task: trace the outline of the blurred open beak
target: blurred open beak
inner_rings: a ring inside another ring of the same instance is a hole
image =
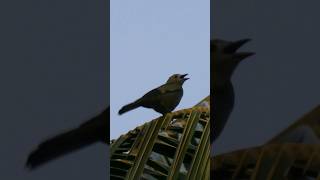
[[[239,40],[231,43],[224,48],[224,52],[227,53],[234,53],[241,47],[246,43],[252,40],[250,39],[241,39],[243,40]]]
[[[189,74],[184,74],[180,76],[182,77],[181,78],[185,81],[189,79],[190,78],[186,78],[186,76]]]
[[[240,62],[241,61],[253,55],[255,55],[255,53],[251,52],[238,52],[240,53],[235,53],[234,55],[236,60],[237,58]]]

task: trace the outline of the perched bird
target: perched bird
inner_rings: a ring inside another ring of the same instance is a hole
[[[211,124],[211,128],[210,139],[211,143],[217,139],[221,133],[232,111],[234,104],[234,89],[231,80],[233,74],[236,68],[242,60],[248,57],[253,55],[255,53],[249,52],[236,52],[240,47],[251,40],[245,39],[233,42],[216,39],[217,40],[211,40],[210,45],[211,58],[213,74],[213,121]]]
[[[179,103],[183,95],[183,90],[182,86],[186,80],[190,78],[186,78],[187,74],[175,74],[171,76],[170,77],[165,84],[157,88],[152,90],[137,100],[133,102],[122,107],[119,111],[119,115],[139,107],[142,107],[154,109],[155,111],[160,113],[163,115],[170,112],[174,110]]]
[[[98,142],[109,143],[109,127],[110,111],[109,107],[97,116],[82,124],[76,128],[56,136],[41,143],[29,156],[27,160],[26,165],[29,169],[34,169],[54,159],[72,152],[89,145]]]

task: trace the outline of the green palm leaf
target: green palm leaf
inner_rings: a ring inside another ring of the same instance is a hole
[[[252,179],[257,180],[263,179],[272,180],[291,179],[295,178],[303,180],[304,179],[320,179],[320,144],[306,144],[284,143],[282,144],[269,144],[258,147],[250,148],[220,155],[217,156],[212,159],[214,165],[211,169],[211,171],[213,178],[218,180],[225,179]]]
[[[111,179],[151,179],[209,179],[210,155],[209,140],[210,128],[209,124],[210,116],[210,112],[208,107],[210,103],[209,95],[208,97],[192,108],[169,113],[164,117],[160,117],[134,129],[126,134],[121,136],[111,144],[111,155],[110,166]]]
[[[266,179],[270,180],[293,179],[301,180],[320,179],[320,143],[309,144],[305,143],[300,139],[312,137],[312,138],[320,138],[320,106],[319,106],[301,118],[278,135],[270,140],[267,144],[257,147],[240,150],[216,156],[211,159],[212,166],[211,167],[211,175],[215,180],[234,179],[244,179],[242,180],[251,179]],[[303,130],[311,129],[305,132]]]

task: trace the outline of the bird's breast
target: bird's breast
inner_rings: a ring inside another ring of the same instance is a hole
[[[173,111],[178,105],[180,102],[182,98],[183,94],[183,90],[182,89],[178,91],[167,92],[165,96],[163,96],[163,99],[161,101],[162,106],[164,106],[167,110],[169,112]]]

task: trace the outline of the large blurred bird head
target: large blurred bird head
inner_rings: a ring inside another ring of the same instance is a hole
[[[214,39],[216,40],[211,40],[210,44],[211,62],[213,62],[213,78],[214,88],[223,86],[231,80],[231,77],[236,68],[241,61],[250,56],[254,55],[254,53],[252,52],[238,52],[236,51],[246,43],[250,41],[250,39],[244,39],[232,42],[218,39]]]

